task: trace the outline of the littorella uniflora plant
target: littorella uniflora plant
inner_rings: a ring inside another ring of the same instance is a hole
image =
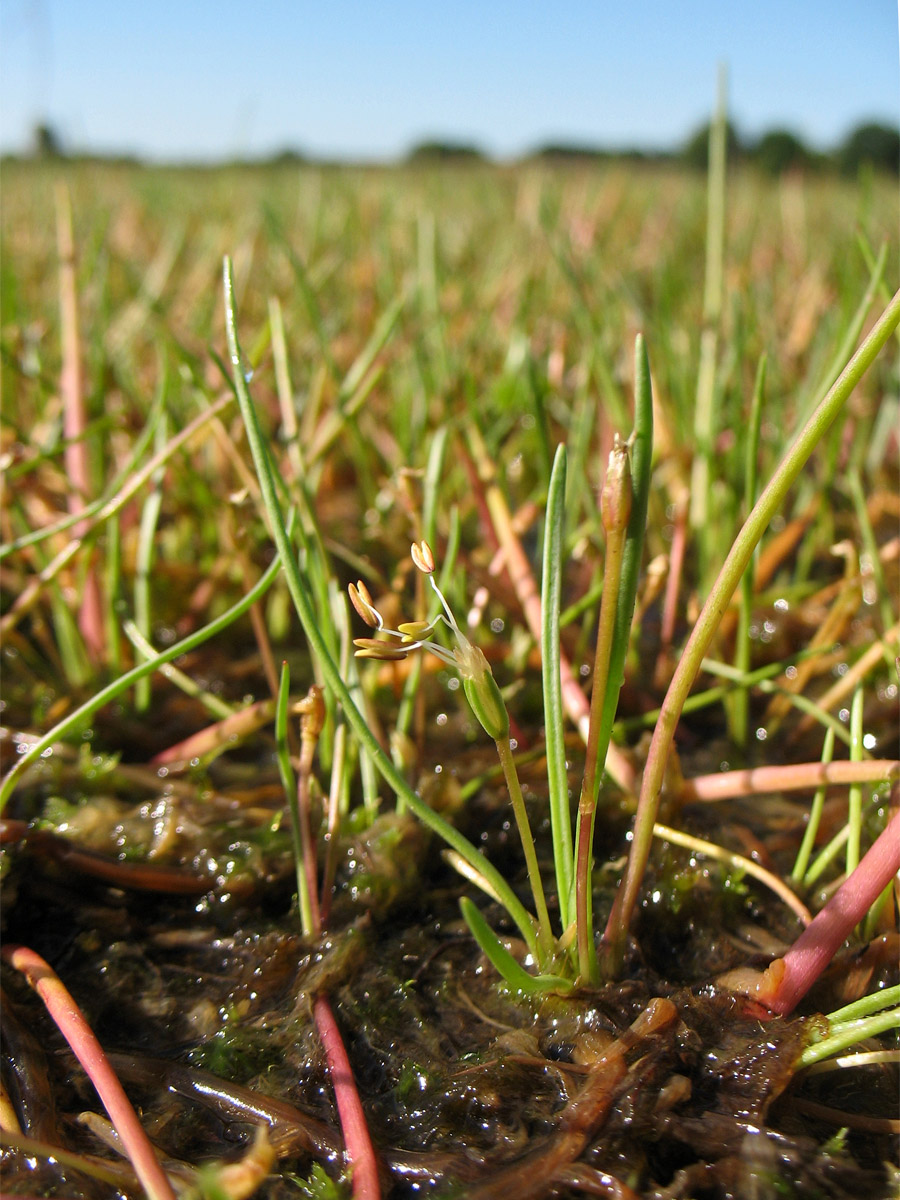
[[[533,954],[541,976],[528,976],[496,939],[470,900],[460,904],[475,939],[509,984],[523,991],[570,988],[572,981],[547,972],[560,968],[584,982],[598,983],[597,960],[593,931],[591,885],[593,836],[599,787],[622,677],[622,666],[633,607],[646,507],[646,477],[635,498],[629,458],[635,443],[649,444],[649,383],[641,389],[644,402],[640,427],[627,444],[616,437],[601,495],[601,510],[607,543],[587,746],[586,770],[579,803],[577,837],[573,853],[565,793],[564,766],[559,762],[557,787],[562,789],[563,818],[550,807],[562,928],[561,940],[554,939],[531,830],[514,759],[508,711],[486,657],[464,634],[434,577],[435,559],[426,541],[411,545],[412,564],[427,577],[441,608],[430,621],[400,622],[395,630],[387,626],[363,580],[349,586],[350,599],[359,616],[379,636],[354,639],[357,657],[395,661],[424,648],[459,672],[471,711],[495,742],[521,840],[536,914]],[[559,573],[566,456],[564,447],[559,447],[551,478],[547,518],[548,560],[555,565],[551,573]],[[558,622],[559,586],[544,580],[543,624]],[[558,631],[547,639],[546,684],[559,675]],[[451,854],[454,865],[496,899],[500,898],[470,867]],[[441,624],[450,631],[456,646],[449,650],[431,637]],[[632,570],[624,570],[629,538],[634,542]],[[545,696],[545,706],[560,719],[559,704]],[[638,344],[638,367],[646,365],[642,341]],[[643,476],[649,476],[649,462],[641,461]],[[548,774],[553,755],[548,747]],[[639,376],[649,381],[648,370]]]
[[[411,558],[416,568],[426,576],[441,605],[441,610],[429,621],[401,622],[396,630],[387,627],[364,582],[349,585],[350,599],[357,612],[370,628],[395,640],[391,641],[370,637],[354,639],[356,657],[398,661],[419,648],[427,650],[446,664],[458,670],[468,702],[477,720],[495,743],[502,766],[522,844],[537,917],[537,940],[539,965],[545,972],[554,958],[554,942],[531,829],[516,769],[509,733],[510,724],[505,702],[484,653],[465,636],[434,577],[435,563],[433,552],[426,541],[411,545]],[[449,629],[456,644],[451,651],[430,637],[441,623]]]

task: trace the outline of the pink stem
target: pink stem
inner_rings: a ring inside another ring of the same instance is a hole
[[[192,759],[201,757],[221,748],[233,745],[237,738],[245,738],[272,720],[275,710],[275,702],[269,698],[254,703],[191,735],[185,739],[159,752],[149,760],[152,765],[187,764]]]
[[[681,585],[687,538],[687,521],[688,507],[685,501],[681,499],[676,505],[672,539],[669,555],[669,570],[662,613],[660,641],[662,654],[667,655],[671,648],[674,636],[678,604],[678,598]]]
[[[52,968],[35,951],[20,945],[9,945],[2,948],[2,957],[24,975],[28,983],[38,994],[96,1089],[143,1187],[151,1200],[175,1200],[175,1194],[153,1148],[103,1050],[74,1000]]]
[[[789,1013],[821,975],[853,928],[862,920],[885,888],[900,869],[900,810],[897,810],[862,860],[808,927],[803,931],[782,959],[775,960],[764,973],[755,996],[772,1011],[781,1014]]]
[[[703,801],[711,802],[728,798],[779,791],[814,789],[830,785],[845,785],[889,780],[900,774],[900,760],[881,760],[818,762],[759,767],[710,774],[683,781],[679,798],[682,802]]]
[[[57,190],[57,230],[60,261],[60,297],[62,344],[62,364],[60,386],[66,444],[64,458],[69,485],[68,503],[71,514],[79,512],[85,505],[90,489],[90,473],[87,443],[85,439],[87,422],[81,366],[77,295],[76,263],[71,210],[68,191],[63,184]],[[95,660],[103,661],[105,646],[101,600],[95,562],[91,561],[85,576],[78,623],[86,644]],[[86,533],[87,525],[79,522],[73,529],[73,535],[80,538]]]
[[[381,1194],[377,1160],[345,1047],[338,1026],[327,997],[319,994],[314,1001],[314,1016],[318,1032],[324,1048],[335,1094],[351,1177],[352,1191],[355,1200],[380,1200]]]

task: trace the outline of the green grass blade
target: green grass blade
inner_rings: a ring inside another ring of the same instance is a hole
[[[514,991],[527,995],[540,995],[551,991],[568,993],[573,987],[572,982],[561,977],[547,974],[536,976],[529,974],[503,945],[494,933],[475,904],[467,897],[461,897],[460,904],[462,914],[474,938],[485,955],[500,975]]]
[[[711,470],[717,415],[717,363],[723,292],[727,127],[726,72],[720,67],[716,113],[710,129],[708,184],[706,258],[702,329],[694,418],[694,449],[691,473],[690,524],[697,534],[703,561],[701,572],[703,578],[711,553]]]
[[[754,388],[745,450],[744,495],[744,518],[751,512],[757,495],[758,461],[762,406],[765,384],[767,361],[763,354],[758,366]],[[738,621],[735,639],[735,668],[745,674],[750,670],[751,652],[750,630],[754,585],[754,565],[758,557],[758,546],[741,581]],[[727,709],[731,735],[736,744],[743,747],[748,741],[749,693],[746,689],[740,689],[733,694]]]
[[[852,317],[845,333],[825,372],[822,380],[814,392],[802,418],[804,424],[810,415],[817,405],[818,397],[833,385],[841,371],[842,364],[846,363],[859,339],[869,311],[881,288],[888,257],[888,244],[885,242],[872,268],[867,288]]]
[[[847,471],[846,484],[854,506],[862,545],[860,568],[863,576],[864,597],[869,600],[864,589],[874,587],[878,602],[883,634],[892,628],[896,620],[891,603],[892,591],[886,580],[875,534],[868,513],[862,480],[859,469],[854,466]],[[894,666],[890,652],[885,646],[885,660],[889,670]]]
[[[647,516],[652,468],[653,436],[653,413],[652,390],[649,361],[643,336],[638,334],[635,341],[635,415],[631,450],[632,504],[623,554],[612,648],[610,658],[602,719],[598,740],[598,753],[602,753],[604,761],[615,718],[619,695],[625,679],[625,666],[639,581]]]
[[[275,735],[276,739],[276,755],[290,819],[291,835],[296,875],[298,902],[304,936],[313,936],[314,932],[310,899],[305,872],[296,778],[291,764],[288,737],[288,716],[290,677],[288,664],[283,662],[280,676],[276,707]]]
[[[900,294],[899,290],[866,338],[795,439],[776,470],[734,542],[700,614],[671,681],[652,740],[643,777],[628,864],[611,911],[604,937],[607,953],[606,969],[614,975],[620,970],[626,937],[649,856],[667,759],[681,711],[708,648],[757,545],[814,450],[834,422],[848,398],[900,323]]]
[[[35,742],[7,774],[0,785],[0,811],[2,811],[25,770],[56,742],[74,733],[98,711],[154,671],[194,649],[228,627],[263,596],[279,572],[280,562],[276,557],[256,584],[245,596],[217,619],[125,673],[80,706]],[[294,523],[291,517],[289,527]]]
[[[418,540],[422,538],[432,546],[437,544],[437,509],[440,493],[440,483],[443,473],[446,448],[449,431],[447,425],[442,425],[432,439],[423,481],[421,531]],[[418,655],[414,660],[410,660],[410,671],[405,683],[395,722],[396,732],[404,734],[408,732],[414,716],[416,698],[419,694],[423,672],[423,659]]]
[[[305,305],[322,356],[333,378],[338,379],[340,372],[331,353],[329,337],[325,329],[321,310],[306,266],[295,250],[272,209],[267,207],[265,211],[265,218],[272,239],[281,245],[288,259]]]
[[[144,427],[135,442],[122,469],[118,472],[103,495],[78,512],[20,537],[0,547],[0,561],[12,553],[43,541],[101,513],[100,519],[108,518],[115,510],[108,508],[116,494],[132,479],[138,463],[153,437],[163,410],[163,398],[161,394],[154,402]],[[12,483],[12,470],[6,472],[6,483]],[[141,482],[147,477],[147,472],[141,472]],[[135,489],[129,489],[129,496],[133,494]]]
[[[340,387],[338,397],[338,408],[343,410],[345,403],[352,404],[377,356],[386,344],[406,303],[406,293],[401,293],[392,302],[378,320],[369,338],[349,369]]]
[[[161,665],[159,669],[166,679],[187,695],[198,700],[217,721],[222,721],[235,716],[239,710],[204,688],[190,677],[169,663]],[[135,649],[146,659],[152,659],[156,654],[156,650],[137,626],[135,622],[125,621],[123,625],[123,631]]]
[[[161,465],[151,477],[151,488],[142,508],[139,529],[134,586],[134,624],[148,642],[151,635],[151,582],[156,532],[162,505],[162,483],[165,470]],[[137,712],[146,712],[150,704],[150,679],[146,677],[135,687],[135,707]],[[156,451],[164,449],[168,433],[168,421],[164,412],[156,429]],[[165,369],[163,369],[163,382],[160,392],[165,393]]]
[[[855,870],[859,863],[862,822],[862,787],[856,783],[848,789],[848,817],[849,833],[846,854],[846,872],[848,876]],[[857,687],[852,698],[850,713],[850,727],[851,741],[849,758],[851,762],[862,762],[865,753],[863,739],[864,693],[862,687]]]
[[[824,787],[817,790],[812,801],[806,827],[790,878],[795,889],[799,889],[802,885],[818,832],[824,807],[826,789]],[[821,758],[823,764],[831,762],[833,757],[835,734],[833,729],[827,729],[825,736]]]
[[[828,1035],[820,1041],[814,1043],[805,1049],[798,1060],[798,1067],[805,1068],[848,1049],[853,1046],[887,1032],[900,1029],[900,1006],[883,1012],[855,1020],[846,1020],[833,1025]]]
[[[557,891],[562,929],[567,930],[573,918],[572,901],[574,877],[574,859],[564,740],[565,719],[562,702],[560,668],[560,602],[565,509],[566,461],[565,446],[559,445],[554,459],[547,498],[542,581],[542,628],[541,643],[545,741],[549,792],[549,805]]]
[[[272,526],[272,533],[285,574],[286,582],[309,644],[316,655],[326,684],[343,707],[344,714],[365,753],[369,754],[385,781],[423,823],[488,878],[532,951],[537,951],[533,921],[500,872],[457,830],[429,807],[405,781],[381,747],[351,695],[323,639],[308,590],[302,579],[285,527],[277,495],[271,462],[247,386],[237,334],[234,292],[230,260],[226,258],[224,264],[224,282],[227,336],[236,392],[244,421],[266,510]]]

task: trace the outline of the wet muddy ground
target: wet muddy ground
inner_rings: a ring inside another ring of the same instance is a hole
[[[765,959],[796,933],[796,919],[760,888],[678,848],[657,846],[624,982],[538,1002],[511,995],[485,963],[458,912],[461,883],[417,824],[391,813],[341,837],[337,889],[328,935],[315,945],[304,943],[292,905],[293,864],[275,771],[221,760],[203,777],[163,780],[148,767],[96,763],[88,773],[73,757],[45,767],[43,781],[18,796],[9,816],[4,882],[4,938],[30,945],[52,964],[82,1006],[169,1166],[239,1159],[260,1120],[268,1123],[277,1161],[259,1196],[290,1196],[316,1163],[337,1176],[343,1153],[333,1094],[311,1012],[315,995],[328,994],[343,1034],[383,1170],[385,1196],[689,1197],[890,1195],[895,1138],[883,1127],[897,1100],[896,1066],[797,1076],[794,1067],[815,1016],[763,1022],[715,981],[730,968]],[[83,1113],[99,1111],[95,1094],[39,1003],[14,972],[4,968],[5,1076],[35,1138],[90,1154],[107,1153]],[[796,811],[783,801],[756,801],[682,813],[685,826],[732,845],[756,839],[789,849],[799,830]],[[116,1192],[68,1167],[6,1152],[5,1187],[34,1194],[102,1197]],[[804,1011],[833,1008],[855,970],[860,987],[895,981],[897,939],[888,937],[835,968]],[[465,817],[500,867],[515,869],[517,857],[503,796],[487,787]],[[629,815],[610,806],[597,861],[621,848]],[[615,874],[597,866],[597,909],[609,904]],[[504,933],[504,914],[485,901],[488,920]],[[42,820],[20,826],[29,809]],[[457,775],[470,768],[458,755]]]

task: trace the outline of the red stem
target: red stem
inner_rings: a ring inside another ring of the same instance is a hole
[[[314,1016],[317,1029],[325,1051],[330,1075],[334,1089],[346,1152],[347,1161],[351,1171],[352,1194],[356,1200],[380,1200],[381,1194],[377,1160],[346,1050],[335,1018],[327,997],[321,994],[314,1000]]]
[[[2,957],[24,975],[28,983],[38,994],[96,1089],[143,1187],[151,1200],[175,1200],[175,1194],[151,1144],[101,1046],[74,1000],[52,968],[35,952],[21,945],[9,945],[2,948]]]
[[[780,960],[776,959],[763,975],[755,996],[774,1013],[785,1014],[792,1010],[824,971],[842,944],[900,869],[900,810],[897,810],[857,867]]]

